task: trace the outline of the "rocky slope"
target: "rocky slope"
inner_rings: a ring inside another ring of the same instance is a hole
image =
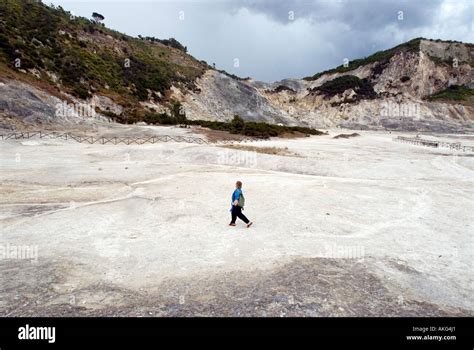
[[[236,81],[213,71],[209,71],[196,81],[203,92],[199,94],[193,93],[181,97],[187,108],[188,114],[193,117],[205,116],[209,118],[228,119],[235,113],[250,118],[276,122],[302,124],[314,127],[382,128],[414,130],[459,131],[473,129],[474,113],[472,99],[456,101],[428,101],[429,97],[455,84],[474,88],[474,54],[472,45],[417,39],[415,49],[401,48],[390,57],[361,65],[353,69],[340,72],[334,70],[320,75],[315,79],[285,80],[271,84],[251,81]],[[349,84],[346,90],[343,86],[328,94],[321,93],[321,87],[343,76],[354,76],[367,81],[366,85],[373,89],[374,95],[368,96]]]
[[[98,121],[117,120],[130,123],[141,121],[146,114],[168,112],[175,101],[181,102],[189,119],[229,120],[236,114],[248,120],[323,128],[332,127],[447,131],[464,132],[474,130],[474,49],[474,44],[416,39],[373,55],[303,79],[288,79],[270,84],[236,77],[217,70],[187,54],[186,49],[176,41],[151,38],[132,38],[85,19],[72,17],[63,8],[52,8],[35,1],[8,0],[0,4],[0,12],[4,14],[0,22],[0,116],[3,127],[27,124],[69,125],[92,124]],[[72,107],[65,113],[58,113],[58,105],[65,103]],[[449,87],[463,86],[463,95],[459,96]],[[86,113],[77,105],[87,104],[95,113]]]

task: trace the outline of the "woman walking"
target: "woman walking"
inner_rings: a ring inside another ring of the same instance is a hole
[[[243,208],[245,204],[245,199],[242,190],[242,182],[237,180],[235,188],[236,187],[232,195],[231,217],[231,221],[229,226],[236,226],[235,222],[237,217],[246,223],[248,229],[252,224],[248,219],[242,212]]]

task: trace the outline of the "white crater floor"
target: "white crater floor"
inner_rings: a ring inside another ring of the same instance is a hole
[[[277,155],[235,150],[216,145],[165,143],[150,145],[88,145],[67,141],[40,139],[0,141],[1,152],[0,245],[4,252],[22,246],[38,252],[35,261],[0,255],[0,273],[4,288],[0,287],[4,302],[0,304],[0,314],[28,314],[14,311],[16,301],[38,293],[56,293],[49,305],[65,303],[74,292],[96,285],[109,285],[131,291],[158,291],[165,281],[204,278],[230,273],[248,274],[254,271],[272,271],[300,259],[321,258],[328,262],[343,260],[345,264],[362,264],[381,281],[386,291],[403,300],[414,300],[448,308],[461,308],[464,314],[473,314],[473,269],[474,153],[429,148],[393,142],[394,133],[357,131],[362,136],[346,139],[332,139],[336,132],[331,131],[330,135],[296,139],[280,139],[242,144],[247,146],[288,148],[292,155]],[[246,201],[245,213],[255,224],[249,229],[239,220],[236,227],[228,227],[230,198],[236,180],[242,180]],[[92,290],[82,306],[94,308],[127,303],[122,300],[102,298],[95,306]],[[472,136],[445,136],[441,139],[470,145],[474,143]],[[49,279],[45,274],[51,273],[50,265],[56,276],[40,291],[34,288]]]

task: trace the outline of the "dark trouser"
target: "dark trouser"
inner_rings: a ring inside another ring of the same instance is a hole
[[[233,206],[232,209],[231,213],[232,219],[231,223],[235,223],[237,217],[239,218],[247,224],[249,223],[249,221],[246,216],[242,213],[242,208],[238,206]]]

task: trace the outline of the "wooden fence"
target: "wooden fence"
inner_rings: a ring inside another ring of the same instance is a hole
[[[221,143],[225,144],[239,142],[237,143],[260,140],[262,139],[256,138],[244,137],[237,140],[208,140],[199,137],[185,136],[160,135],[140,137],[109,137],[103,136],[99,137],[89,136],[82,136],[69,133],[63,133],[51,131],[32,131],[28,132],[13,132],[5,134],[0,134],[0,140],[19,139],[29,139],[34,137],[59,139],[75,141],[79,143],[97,144],[112,144],[116,145],[121,144],[129,145],[134,144],[152,144],[160,142],[172,142],[202,144],[206,144]]]
[[[418,136],[414,137],[408,137],[398,136],[392,140],[399,142],[406,143],[423,146],[437,148],[446,148],[463,151],[464,152],[474,152],[474,147],[470,146],[465,146],[458,142],[454,143],[440,141],[434,140],[430,140],[424,139]]]

